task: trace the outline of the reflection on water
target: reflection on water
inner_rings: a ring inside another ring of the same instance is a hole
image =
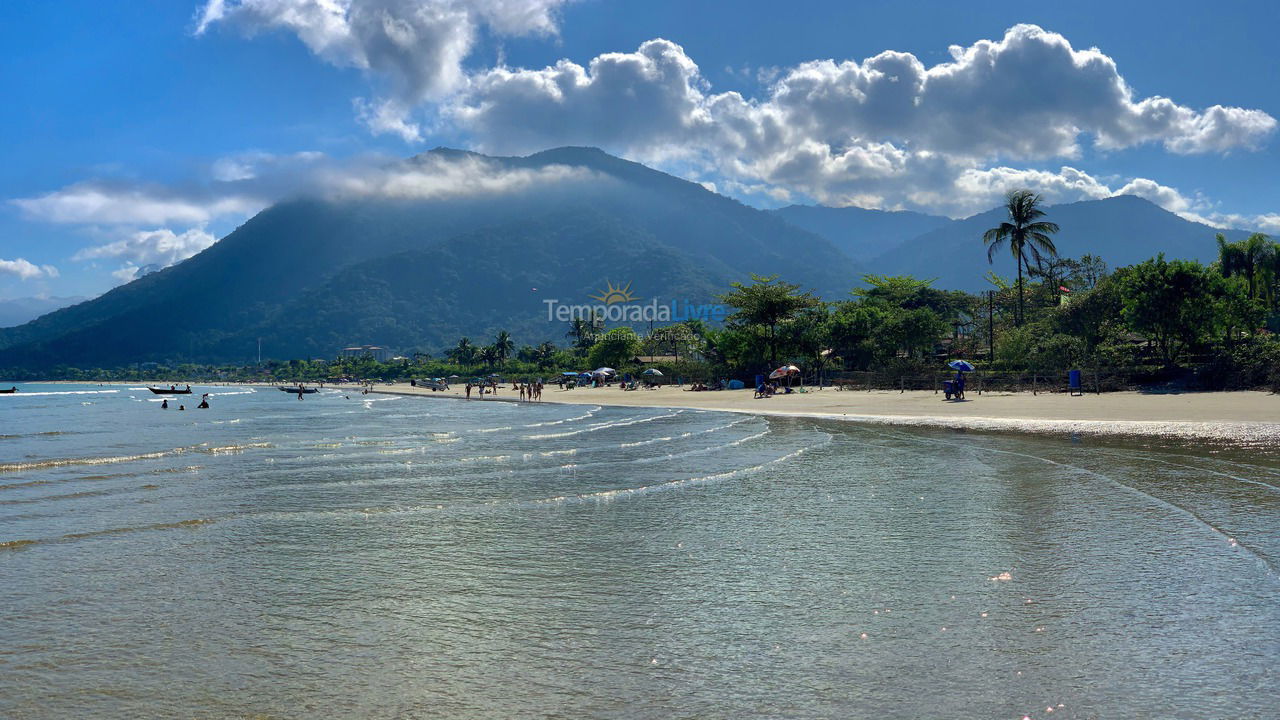
[[[486,403],[320,393],[301,402],[274,391],[216,396],[211,411],[162,411],[132,388],[102,394],[0,397],[0,717],[714,717],[885,718],[1269,717],[1280,690],[1280,462],[1266,450],[933,431],[690,411]],[[34,392],[98,391],[51,385]]]

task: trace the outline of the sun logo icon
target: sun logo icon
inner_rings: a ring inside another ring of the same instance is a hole
[[[610,281],[606,281],[606,289],[599,295],[590,295],[591,299],[597,300],[607,305],[618,303],[633,302],[641,299],[631,294],[631,283],[615,287]]]

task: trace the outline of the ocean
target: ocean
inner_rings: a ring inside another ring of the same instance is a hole
[[[1165,441],[943,431],[701,411],[415,398],[326,390],[301,400],[276,390],[198,386],[166,409],[141,385],[21,385],[21,393],[0,398],[0,718],[1137,718],[1280,718],[1280,461],[1273,449]],[[211,409],[192,409],[209,390]]]

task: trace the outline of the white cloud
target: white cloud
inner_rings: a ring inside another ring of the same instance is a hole
[[[113,242],[83,249],[76,253],[72,259],[78,261],[102,258],[119,258],[136,265],[153,264],[168,266],[192,256],[213,244],[217,239],[200,227],[196,227],[178,234],[167,228],[161,228],[134,232],[127,237]]]
[[[674,42],[651,39],[633,53],[606,53],[583,66],[565,59],[543,69],[494,68],[473,74],[470,83],[440,107],[441,118],[469,133],[481,150],[519,153],[562,144],[593,144],[700,179],[734,180],[745,185],[770,185],[838,206],[878,198],[883,207],[910,207],[964,214],[986,208],[972,203],[991,194],[982,189],[1015,175],[1045,182],[1045,192],[1078,198],[1110,193],[1082,174],[1013,170],[994,163],[1079,157],[1085,144],[1108,150],[1155,142],[1176,153],[1213,152],[1254,147],[1275,130],[1276,120],[1262,111],[1215,106],[1199,111],[1160,97],[1138,98],[1119,73],[1113,60],[1097,49],[1075,50],[1065,38],[1029,24],[1010,28],[1001,40],[951,48],[952,60],[929,67],[909,53],[887,51],[861,61],[814,60],[781,71],[761,98],[713,92],[694,61]]]
[[[426,100],[438,100],[466,84],[467,78],[462,65],[471,52],[482,27],[499,36],[555,35],[557,28],[556,12],[567,0],[208,0],[200,13],[195,33],[202,34],[218,23],[234,26],[249,35],[278,29],[295,34],[315,55],[336,66],[357,68],[369,72],[382,89],[382,97],[359,101],[358,114],[375,133],[392,132],[414,142],[421,137],[408,115],[413,106]]]
[[[510,193],[567,182],[602,181],[595,174],[583,168],[563,165],[551,165],[539,168],[507,168],[481,157],[470,155],[452,157],[435,154],[425,154],[408,162],[374,168],[346,169],[328,173],[318,178],[324,193],[332,198],[369,197],[404,199],[439,199],[463,196]]]
[[[216,217],[227,215],[248,215],[264,206],[261,200],[234,194],[209,197],[185,196],[172,189],[153,187],[135,187],[88,182],[79,183],[36,197],[11,200],[28,218],[48,222],[72,224],[131,224],[204,223]]]
[[[58,270],[53,265],[36,265],[23,258],[17,258],[13,260],[0,259],[0,274],[17,276],[22,281],[44,278],[55,278],[59,276]]]

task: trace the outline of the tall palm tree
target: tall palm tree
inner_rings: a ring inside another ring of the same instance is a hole
[[[1245,276],[1248,287],[1248,297],[1252,300],[1257,294],[1256,282],[1259,276],[1265,273],[1272,260],[1272,255],[1276,252],[1274,244],[1270,242],[1268,236],[1261,233],[1253,233],[1246,239],[1233,243],[1227,243],[1225,237],[1219,232],[1217,239],[1223,276],[1228,278],[1237,275]]]
[[[488,368],[492,369],[499,360],[499,354],[495,346],[490,345],[480,348],[477,354],[478,359],[486,364]]]
[[[1039,207],[1040,196],[1028,190],[1014,190],[1007,195],[1005,207],[1008,213],[1008,221],[986,231],[982,238],[987,247],[989,263],[994,263],[994,253],[1007,242],[1017,264],[1018,312],[1016,322],[1020,327],[1024,318],[1024,303],[1023,270],[1024,266],[1030,271],[1031,262],[1040,263],[1041,256],[1057,257],[1057,251],[1050,235],[1059,231],[1059,225],[1039,219],[1046,215]]]
[[[477,349],[467,337],[464,337],[459,340],[457,345],[446,353],[456,363],[462,365],[471,364],[475,359]]]
[[[545,369],[550,367],[554,362],[555,355],[557,351],[555,344],[549,341],[545,341],[534,348],[533,356],[535,361],[539,368]]]
[[[508,331],[502,330],[496,334],[493,347],[498,356],[497,359],[500,364],[504,364],[514,351],[515,346]]]
[[[575,318],[570,322],[570,326],[566,336],[574,339],[574,347],[579,350],[585,350],[591,347],[595,343],[596,333],[593,321],[581,318]]]

